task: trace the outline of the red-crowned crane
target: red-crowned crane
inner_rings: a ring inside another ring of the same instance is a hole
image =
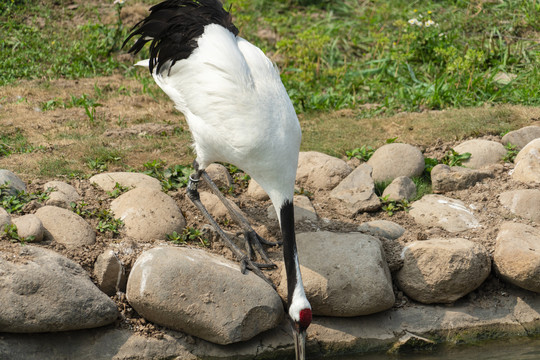
[[[311,307],[305,295],[298,260],[295,235],[293,204],[294,188],[301,134],[299,123],[290,99],[273,64],[260,49],[238,36],[238,29],[233,25],[231,16],[218,0],[167,0],[150,8],[150,14],[135,26],[124,44],[136,35],[138,39],[128,52],[137,53],[150,41],[150,58],[137,64],[148,67],[156,83],[174,102],[177,109],[184,114],[192,135],[197,156],[194,163],[195,173],[191,175],[187,191],[188,196],[229,246],[241,262],[243,271],[247,268],[267,280],[259,268],[273,266],[260,243],[268,243],[256,233],[245,219],[231,208],[204,170],[213,162],[230,163],[247,172],[268,194],[277,212],[282,234],[283,253],[288,285],[288,313],[292,324],[297,359],[305,359],[306,330],[312,319]],[[201,177],[224,203],[233,217],[243,229],[248,254],[242,252],[219,227],[200,201],[197,186]],[[265,263],[252,262],[253,246]]]

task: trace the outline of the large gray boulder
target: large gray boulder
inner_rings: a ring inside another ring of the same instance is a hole
[[[432,194],[423,196],[420,200],[414,202],[410,208],[409,213],[418,224],[428,227],[440,227],[449,232],[459,232],[479,227],[480,225],[472,211],[468,209],[462,201],[439,195]]]
[[[218,344],[229,344],[247,340],[262,332],[273,328],[279,324],[284,314],[281,299],[270,285],[251,272],[241,273],[238,264],[199,249],[172,247],[157,247],[141,254],[135,263],[129,277],[127,287],[127,297],[130,304],[143,317],[160,325],[187,333]]]
[[[471,157],[463,162],[463,165],[469,168],[478,169],[493,164],[499,163],[505,155],[507,151],[502,144],[498,142],[480,139],[472,139],[464,142],[454,147],[454,150],[460,154],[466,153],[470,153]]]
[[[520,129],[508,132],[507,134],[502,137],[501,142],[505,145],[509,144],[515,145],[517,149],[521,149],[534,139],[540,138],[540,126],[527,126]]]
[[[390,274],[384,255],[380,241],[372,236],[359,233],[335,233],[323,231],[297,234],[297,245],[301,271],[306,294],[310,301],[314,315],[347,317],[365,315],[383,311],[392,307],[395,301]],[[286,276],[284,268],[281,273],[281,281],[278,291],[284,299],[287,295]]]
[[[529,143],[519,152],[514,161],[515,167],[512,176],[513,179],[527,184],[540,184],[540,138],[537,138]]]
[[[368,163],[373,169],[373,181],[378,182],[392,180],[400,176],[406,176],[410,178],[421,175],[424,169],[424,157],[420,150],[412,145],[400,143],[393,143],[384,145],[376,150],[368,161]]]
[[[450,167],[450,166],[443,164],[438,164],[431,170],[432,189],[434,193],[442,193],[469,188],[478,182],[486,178],[492,178],[494,174],[493,170],[477,169],[473,169],[457,166]]]
[[[336,201],[338,205],[338,211],[348,216],[353,216],[359,212],[370,211],[375,211],[379,209],[381,205],[380,200],[375,192],[374,182],[371,175],[373,170],[370,165],[364,163],[358,167],[352,172],[331,191],[330,197]]]
[[[96,184],[105,191],[112,191],[117,183],[125,187],[131,188],[146,187],[155,190],[161,190],[162,187],[160,181],[148,175],[142,173],[128,172],[111,172],[107,173],[103,173],[92,176],[89,181]]]
[[[181,232],[186,224],[185,219],[175,201],[168,195],[158,190],[143,186],[144,187],[138,187],[123,194],[116,199],[111,204],[111,210],[115,213],[115,218],[123,220],[124,224],[124,228],[127,235],[137,240],[147,241],[157,239],[165,239],[166,235],[175,232]]]
[[[523,224],[510,222],[507,222],[502,225],[497,238],[493,258],[495,269],[502,278],[515,285],[528,290],[540,293],[540,230],[531,226]]]
[[[81,246],[94,244],[96,239],[96,234],[93,228],[80,216],[66,209],[54,206],[45,206],[38,209],[35,214],[39,219],[43,225],[44,229],[44,238],[55,241],[63,245],[69,249],[80,248]]]
[[[306,186],[311,189],[316,190],[331,190],[344,178],[353,170],[343,160],[318,152],[311,151],[309,152],[300,152],[299,156],[296,182],[302,186]]]
[[[0,256],[0,303],[0,332],[12,332],[21,333],[62,331],[84,329],[103,326],[111,323],[116,320],[118,313],[116,304],[93,284],[86,272],[80,265],[50,250],[27,245],[19,248],[19,253]]]
[[[8,191],[11,195],[15,195],[17,191],[24,191],[26,190],[26,186],[22,180],[16,175],[12,172],[8,170],[2,169],[0,169],[0,185],[5,184],[9,184],[8,187]]]
[[[399,286],[410,298],[423,303],[451,303],[477,288],[489,275],[491,268],[491,261],[488,252],[483,246],[462,238],[452,238],[450,239],[434,239],[414,242],[405,247],[403,251],[403,266],[398,272],[396,278]]]
[[[540,190],[536,189],[522,189],[520,190],[515,190],[503,192],[499,196],[499,200],[502,205],[513,213],[524,218],[540,223]]]

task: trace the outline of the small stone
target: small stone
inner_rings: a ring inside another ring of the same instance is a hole
[[[434,193],[441,193],[469,188],[478,182],[486,178],[492,178],[494,174],[493,170],[485,169],[478,170],[466,168],[458,166],[451,167],[444,164],[438,164],[431,170],[432,189]]]
[[[43,240],[44,232],[44,228],[42,223],[36,215],[32,214],[27,214],[12,220],[17,227],[17,232],[19,237],[23,238],[27,241],[39,242]]]
[[[247,195],[258,201],[265,201],[269,199],[268,195],[260,185],[253,179],[251,179],[248,186],[247,191]]]
[[[540,223],[540,190],[534,189],[524,189],[520,190],[516,190],[504,192],[499,195],[499,199],[502,205],[507,208],[513,213],[524,218]]]
[[[22,180],[12,172],[8,170],[2,169],[0,171],[0,185],[5,184],[9,184],[7,190],[10,195],[15,195],[19,191],[26,191],[26,186]]]
[[[35,214],[39,219],[43,225],[44,229],[44,238],[56,241],[69,249],[79,248],[84,245],[90,245],[95,243],[96,235],[94,229],[80,216],[66,209],[54,206],[44,206],[37,210]]]
[[[318,152],[311,151],[309,152],[300,152],[299,156],[296,180],[298,184],[307,186],[308,188],[316,190],[331,190],[344,178],[353,170],[343,160]]]
[[[529,143],[519,152],[514,161],[515,165],[512,175],[512,179],[528,184],[540,184],[540,138],[537,138]]]
[[[463,162],[463,166],[470,168],[477,169],[494,164],[499,163],[506,154],[507,151],[502,144],[498,142],[480,139],[472,139],[464,142],[456,146],[453,150],[460,154],[470,153],[471,157]]]
[[[408,177],[404,176],[401,176],[394,179],[391,184],[386,187],[382,195],[383,198],[388,198],[386,199],[396,201],[405,200],[409,200],[413,198],[416,194],[416,186],[412,180]]]
[[[201,201],[205,206],[208,211],[214,219],[227,219],[230,221],[232,220],[231,216],[227,208],[223,203],[218,197],[218,196],[212,193],[203,191],[199,193]],[[245,217],[245,216],[241,210],[232,200],[226,199],[232,208]]]
[[[294,217],[295,223],[298,223],[306,221],[311,222],[316,222],[318,217],[315,210],[308,197],[303,195],[294,196],[293,206],[294,208]],[[273,220],[277,220],[277,216],[276,211],[273,205],[270,205],[267,209],[268,218]]]
[[[103,292],[110,296],[114,295],[119,291],[125,291],[126,281],[126,277],[125,270],[121,262],[113,250],[107,250],[98,256],[94,265],[94,274],[97,285]]]
[[[49,194],[49,198],[46,203],[48,205],[62,207],[67,209],[71,208],[70,204],[73,202],[77,202],[80,198],[80,196],[77,191],[74,187],[64,182],[60,181],[51,181],[46,183],[43,187],[44,190],[53,189]]]
[[[12,223],[11,218],[11,216],[4,208],[0,207],[0,230],[4,229],[6,225],[10,225]]]
[[[405,232],[405,228],[398,224],[394,222],[386,220],[374,220],[362,224],[358,227],[358,231],[372,235],[378,237],[384,237],[388,239],[394,240],[402,236]]]
[[[406,176],[410,178],[421,175],[424,169],[424,157],[419,149],[409,144],[395,143],[384,145],[376,150],[368,161],[368,163],[373,169],[373,181],[378,182],[392,180],[401,176]]]
[[[233,184],[233,180],[229,172],[226,167],[220,164],[214,163],[209,165],[205,170],[214,183],[220,188],[225,189],[229,189]],[[200,184],[199,190],[210,189],[203,180],[198,184]]]
[[[535,139],[540,138],[540,126],[527,126],[520,129],[510,132],[503,136],[501,141],[504,145],[511,144],[517,147],[516,149],[520,150],[524,147],[530,142]]]

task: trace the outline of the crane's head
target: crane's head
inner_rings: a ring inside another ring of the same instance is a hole
[[[305,360],[306,331],[310,324],[312,319],[312,312],[310,307],[306,307],[308,308],[303,308],[298,311],[293,313],[289,312],[293,333],[294,340],[295,344],[295,348],[296,360]]]

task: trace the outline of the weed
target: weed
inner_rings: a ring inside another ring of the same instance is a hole
[[[37,191],[32,193],[28,193],[25,191],[16,191],[14,195],[11,194],[9,184],[0,184],[0,206],[5,209],[9,213],[13,213],[18,214],[22,213],[25,205],[30,202],[33,201],[43,202],[49,199],[49,195],[52,190],[51,188],[44,191]]]
[[[129,190],[129,187],[125,186],[122,185],[117,182],[116,182],[114,187],[112,191],[106,193],[111,197],[114,198],[120,197],[119,196]]]
[[[471,157],[471,153],[466,152],[466,153],[461,154],[457,153],[454,149],[450,149],[442,158],[439,163],[445,164],[452,167],[453,166],[463,166],[463,162]]]
[[[186,187],[189,181],[189,175],[193,172],[193,168],[190,166],[176,165],[166,168],[166,162],[159,160],[156,160],[143,164],[145,169],[143,173],[156,178],[161,182],[163,190],[168,191]]]
[[[197,242],[200,246],[205,247],[209,246],[208,240],[204,238],[202,232],[195,228],[191,227],[187,227],[183,229],[181,235],[175,231],[172,233],[166,235],[167,240],[175,244],[180,245],[185,245],[189,242]]]
[[[434,167],[439,164],[439,163],[438,159],[434,158],[425,157],[424,160],[425,165],[424,168],[424,172],[428,174],[429,175]]]
[[[346,151],[346,155],[348,159],[356,158],[362,161],[367,162],[371,157],[375,151],[374,147],[363,145],[362,147],[358,148],[356,148],[350,151]]]
[[[19,242],[24,245],[27,242],[31,242],[36,239],[35,238],[34,236],[22,237],[18,234],[18,230],[16,225],[14,224],[6,224],[4,228],[4,234],[10,241],[15,242]]]
[[[505,145],[505,149],[507,150],[507,153],[504,155],[502,159],[504,162],[508,162],[513,163],[515,159],[519,152],[519,149],[517,149],[517,146],[510,143],[509,143]]]
[[[410,205],[409,201],[404,199],[396,201],[397,200],[389,200],[387,195],[386,197],[380,197],[380,199],[382,203],[382,208],[389,216],[393,216],[395,212],[400,211],[408,211],[410,207]]]
[[[307,190],[302,187],[300,189],[296,189],[294,190],[294,194],[298,195],[302,195],[307,197],[311,199],[313,199],[313,193]]]
[[[384,181],[379,181],[374,183],[374,190],[376,195],[380,197],[383,193],[385,189],[392,181],[393,180],[388,180]]]
[[[113,236],[118,235],[121,227],[124,225],[123,220],[114,218],[112,211],[107,209],[101,209],[96,212],[96,216],[99,220],[97,227],[96,225],[96,230],[102,233],[111,232]]]
[[[19,153],[30,153],[38,150],[42,150],[43,146],[36,147],[28,143],[28,141],[25,137],[21,130],[16,129],[14,133],[8,134],[4,134],[0,135],[0,157],[4,156],[8,156],[12,154]]]

